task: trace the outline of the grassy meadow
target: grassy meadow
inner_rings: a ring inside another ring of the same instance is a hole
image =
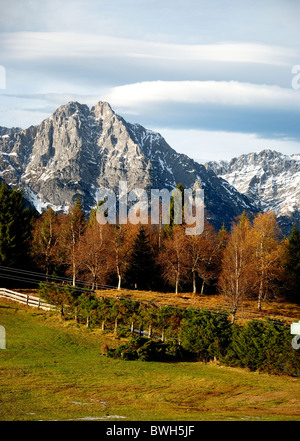
[[[300,420],[300,378],[270,375],[241,369],[221,366],[215,363],[188,362],[166,363],[118,360],[101,355],[101,346],[105,343],[110,347],[117,347],[123,341],[97,329],[89,329],[72,321],[64,321],[58,315],[29,308],[0,298],[0,324],[6,328],[6,350],[0,350],[0,421],[102,420],[119,421],[217,421],[238,420],[251,421],[264,420],[271,421]]]

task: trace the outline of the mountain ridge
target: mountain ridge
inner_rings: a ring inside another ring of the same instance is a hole
[[[245,210],[253,214],[257,212],[257,206],[248,198],[210,168],[198,163],[186,155],[178,153],[171,147],[161,135],[138,124],[129,123],[122,117],[116,114],[107,102],[101,101],[91,108],[76,101],[72,101],[57,108],[50,117],[43,120],[40,124],[23,129],[5,129],[0,137],[0,177],[10,185],[20,185],[24,190],[25,194],[39,212],[51,205],[55,211],[68,211],[78,197],[82,200],[85,210],[88,211],[97,205],[97,191],[101,186],[117,191],[120,180],[127,180],[128,191],[134,188],[165,188],[170,190],[180,183],[186,188],[200,187],[204,189],[207,218],[219,229],[223,223],[229,228],[233,219]]]
[[[286,155],[275,150],[267,149],[259,151],[241,155],[228,161],[210,161],[205,164],[206,168],[214,171],[218,176],[223,178],[232,185],[240,192],[246,195],[256,207],[260,211],[273,211],[283,229],[289,230],[295,221],[300,226],[300,154]]]

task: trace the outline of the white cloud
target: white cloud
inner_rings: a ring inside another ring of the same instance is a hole
[[[289,66],[299,59],[299,55],[297,51],[283,47],[260,44],[248,43],[225,42],[214,44],[175,44],[113,37],[104,35],[74,32],[11,32],[1,34],[1,45],[8,58],[17,58],[21,60],[33,60],[47,58],[76,57],[85,59],[93,57],[104,57],[115,58],[119,57],[140,58],[149,58],[161,60],[195,61],[193,62],[208,61],[248,63],[255,63],[279,66]]]
[[[165,102],[211,104],[252,107],[300,109],[300,94],[296,91],[292,89],[285,89],[277,86],[261,85],[231,81],[152,81],[148,82],[143,82],[114,87],[108,93],[105,98],[108,101],[113,105],[126,108],[136,108],[141,107],[150,103]]]

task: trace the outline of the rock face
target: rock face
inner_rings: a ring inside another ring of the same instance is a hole
[[[300,154],[288,156],[272,150],[263,150],[263,151],[240,156],[229,161],[209,162],[205,164],[206,168],[213,171],[242,193],[248,197],[258,210],[263,211],[273,210],[276,215],[280,224],[287,233],[295,221],[300,227]]]
[[[40,212],[50,205],[54,210],[67,212],[79,196],[87,212],[97,205],[97,192],[100,187],[110,188],[117,193],[120,180],[126,180],[128,189],[141,188],[173,189],[180,182],[186,188],[191,188],[196,185],[204,189],[207,216],[218,229],[224,223],[229,226],[234,217],[240,214],[245,210],[253,213],[258,210],[248,199],[225,180],[217,176],[211,167],[207,168],[184,155],[178,153],[170,147],[162,136],[139,125],[129,123],[115,113],[107,102],[101,102],[91,108],[76,102],[71,102],[58,108],[52,115],[37,126],[32,126],[25,130],[15,129],[5,131],[0,138],[0,177],[11,185],[19,185],[24,188],[25,194]]]

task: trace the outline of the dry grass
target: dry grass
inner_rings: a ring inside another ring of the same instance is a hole
[[[121,298],[139,301],[150,302],[160,306],[170,306],[182,308],[186,308],[190,307],[197,308],[204,308],[210,310],[218,308],[227,309],[225,300],[222,295],[204,295],[189,293],[180,293],[177,295],[173,293],[167,293],[151,291],[146,291],[122,289],[120,290],[114,289],[106,290],[97,290],[96,295],[100,297]],[[277,320],[281,320],[288,324],[300,320],[300,305],[288,302],[284,299],[279,299],[263,302],[261,313],[257,309],[257,301],[254,299],[247,299],[241,305],[237,313],[237,321],[241,322],[252,319],[262,319],[268,317]],[[31,295],[37,296],[37,289],[19,289],[17,291]]]
[[[131,299],[139,301],[151,302],[159,306],[172,306],[182,308],[186,308],[190,307],[197,308],[204,308],[209,310],[216,309],[227,309],[226,301],[221,295],[204,295],[188,293],[180,293],[177,295],[173,293],[165,293],[149,291],[127,290],[118,290],[100,290],[96,291],[98,296],[104,296],[116,298],[122,298]],[[262,319],[266,317],[284,321],[289,324],[300,319],[300,305],[294,304],[281,299],[263,302],[261,313],[257,309],[257,300],[247,299],[240,307],[237,314],[237,320],[242,321],[252,319]]]

